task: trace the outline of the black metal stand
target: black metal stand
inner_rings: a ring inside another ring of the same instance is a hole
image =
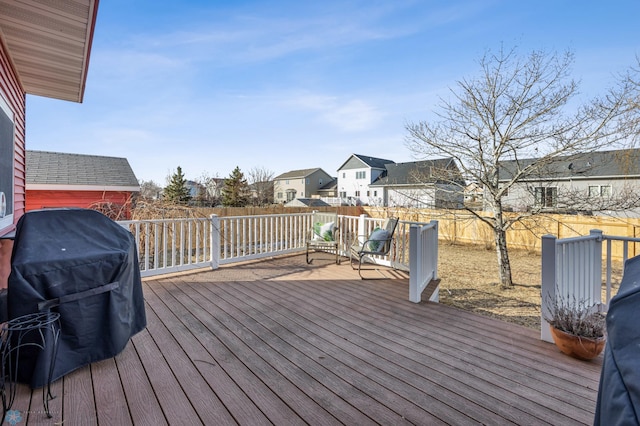
[[[6,322],[2,327],[1,336],[2,376],[0,380],[0,390],[3,408],[2,421],[4,421],[6,414],[11,408],[15,399],[16,391],[16,384],[21,348],[28,346],[34,346],[44,351],[47,345],[50,336],[52,346],[51,357],[48,361],[48,379],[47,384],[43,389],[43,405],[48,418],[52,417],[49,410],[49,401],[56,397],[51,394],[51,384],[57,351],[58,338],[60,333],[59,320],[60,313],[48,312],[25,315]]]

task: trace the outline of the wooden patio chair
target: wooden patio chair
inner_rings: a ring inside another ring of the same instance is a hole
[[[384,256],[388,254],[391,249],[394,233],[398,223],[398,218],[387,218],[382,227],[374,229],[364,242],[352,244],[350,248],[350,262],[353,269],[356,270],[355,263],[357,262],[357,268],[361,279],[366,279],[361,272],[364,269],[376,269],[374,268],[363,268],[362,266],[367,258],[373,261],[372,256]]]
[[[306,261],[309,265],[314,260],[310,258],[310,253],[319,251],[335,254],[335,260],[336,264],[340,264],[339,239],[338,213],[324,212],[314,212],[311,221],[311,228],[308,233],[306,243]]]

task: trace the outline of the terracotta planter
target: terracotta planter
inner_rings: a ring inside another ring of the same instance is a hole
[[[556,346],[564,353],[575,358],[583,360],[590,360],[598,356],[604,348],[606,343],[606,338],[605,336],[595,339],[582,337],[567,333],[550,326],[551,333]]]

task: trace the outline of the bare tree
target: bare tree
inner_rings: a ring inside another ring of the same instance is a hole
[[[152,180],[147,181],[143,180],[139,180],[140,190],[140,198],[147,200],[156,200],[161,198],[162,188]]]
[[[274,189],[273,184],[274,172],[271,171],[263,167],[256,166],[249,170],[247,174],[248,180],[253,196],[252,202],[256,205],[263,205],[272,204],[274,201]]]
[[[591,153],[603,147],[612,148],[625,145],[635,126],[621,126],[635,110],[629,100],[638,98],[630,79],[620,77],[604,96],[577,105],[578,83],[569,77],[574,58],[571,52],[560,54],[535,51],[521,57],[515,49],[507,51],[501,49],[497,52],[487,51],[479,61],[480,75],[476,78],[457,81],[457,88],[450,90],[450,99],[441,99],[435,120],[407,124],[407,146],[417,157],[440,156],[453,157],[457,162],[463,175],[484,188],[485,204],[491,216],[485,216],[474,210],[468,210],[493,229],[499,270],[500,284],[505,288],[513,285],[505,232],[524,216],[538,213],[534,209],[511,215],[504,215],[503,198],[519,183],[540,175],[556,161],[571,155],[579,156]],[[510,162],[511,167],[507,176],[500,176],[504,162]]]

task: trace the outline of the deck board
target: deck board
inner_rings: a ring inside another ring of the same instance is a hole
[[[143,284],[149,327],[136,335],[119,356],[76,370],[53,384],[57,398],[51,402],[52,420],[42,414],[42,392],[19,385],[14,407],[28,424],[188,424],[247,425],[418,424],[592,424],[602,358],[589,363],[567,357],[550,344],[540,341],[538,331],[430,302],[415,304],[408,302],[408,278],[398,271],[368,272],[388,279],[362,281],[348,264],[337,265],[319,255],[309,266],[300,255],[225,267],[214,271],[150,280]]]

